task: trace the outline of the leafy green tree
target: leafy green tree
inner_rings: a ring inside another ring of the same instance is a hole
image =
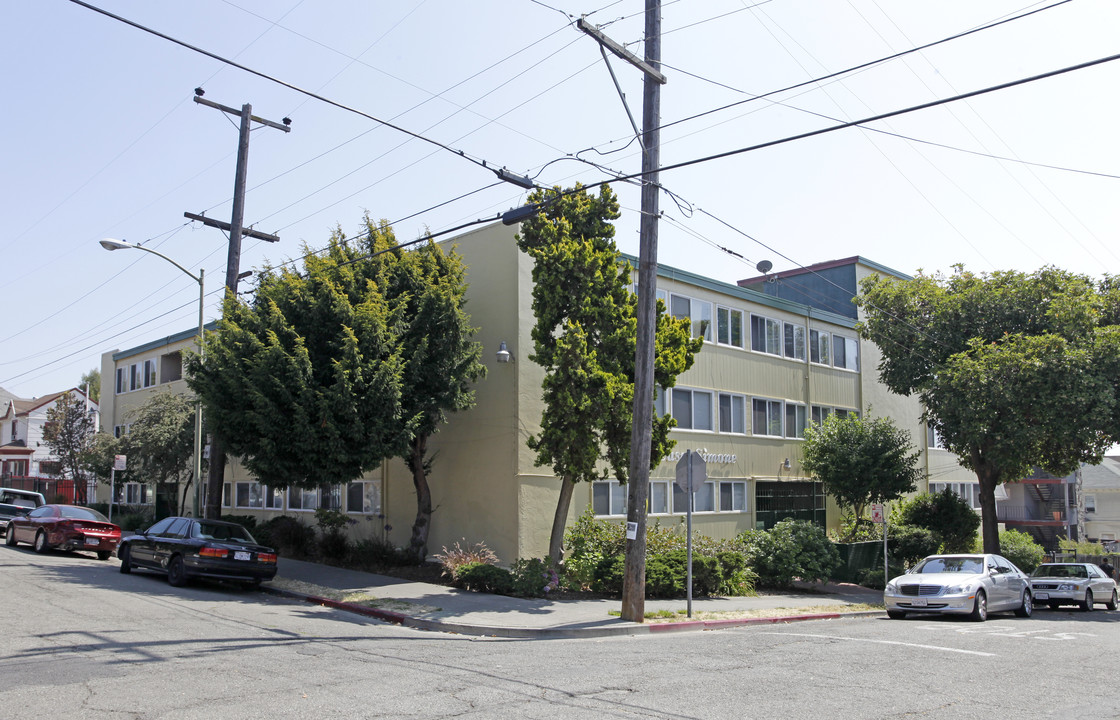
[[[949,553],[971,552],[981,521],[969,503],[951,490],[947,488],[939,493],[923,493],[904,501],[896,510],[897,514],[892,514],[892,524],[910,527],[924,528],[932,532],[941,551]]]
[[[95,368],[82,375],[79,388],[87,392],[92,402],[99,402],[100,395],[101,377],[100,370]]]
[[[269,486],[314,488],[350,482],[394,455],[404,459],[412,471],[418,505],[410,546],[417,559],[425,556],[432,510],[428,477],[431,461],[426,455],[428,440],[448,413],[473,405],[472,383],[483,375],[480,346],[469,338],[475,333],[463,308],[466,286],[461,259],[430,242],[409,252],[401,249],[387,223],[374,224],[366,217],[366,233],[350,241],[337,229],[321,257],[305,246],[304,270],[265,268],[252,302],[227,298],[218,331],[207,339],[205,363],[196,356],[188,358],[188,384],[203,398],[207,419],[255,477]]]
[[[994,491],[1000,483],[1019,480],[1037,465],[1060,477],[1073,471],[1082,462],[1097,463],[1120,434],[1120,413],[1116,385],[1120,372],[1120,327],[1104,324],[1116,320],[1109,286],[1098,287],[1089,278],[1048,267],[1030,274],[1009,271],[977,275],[958,267],[950,277],[920,275],[910,280],[871,276],[861,282],[862,295],[856,299],[867,317],[860,327],[861,336],[875,342],[883,356],[878,368],[882,380],[891,391],[904,395],[917,394],[925,408],[923,416],[962,465],[975,472],[979,481],[984,547],[987,552],[999,552]]]
[[[1003,556],[1025,573],[1030,573],[1045,561],[1046,550],[1036,542],[1030,534],[1018,530],[1008,529],[1000,532],[1000,542]],[[980,551],[980,547],[974,547],[974,551]]]
[[[136,481],[154,483],[157,487],[157,495],[175,496],[181,515],[188,495],[187,490],[196,479],[192,477],[193,467],[195,406],[191,398],[169,392],[161,392],[155,394],[131,414],[132,421],[129,434],[122,439],[123,451],[128,457],[128,466],[131,478]],[[178,489],[184,482],[186,486],[181,496]]]
[[[563,195],[559,188],[532,193],[528,201],[542,204],[542,211],[523,223],[517,240],[519,248],[533,258],[533,309],[537,321],[532,331],[534,350],[530,359],[544,367],[542,430],[527,441],[536,454],[536,465],[550,465],[562,481],[550,538],[549,556],[555,563],[560,560],[571,498],[577,482],[605,479],[613,474],[621,483],[627,480],[630,451],[636,336],[636,296],[629,290],[630,266],[622,261],[614,241],[613,220],[618,217],[618,203],[612,190],[603,185],[597,195],[582,191],[578,184],[571,194]],[[660,313],[656,334],[655,383],[664,388],[673,387],[677,376],[689,368],[703,341],[690,338],[689,322]],[[673,447],[667,435],[674,422],[671,416],[654,417],[651,468],[656,466]]]
[[[122,442],[111,434],[103,432],[97,432],[93,436],[81,459],[81,466],[83,470],[90,473],[105,482],[109,481],[114,460],[117,454],[124,454]]]
[[[883,503],[898,499],[914,490],[923,473],[918,464],[920,454],[913,446],[909,432],[896,427],[889,417],[870,418],[870,409],[867,417],[860,417],[853,413],[843,417],[832,413],[821,425],[810,425],[806,430],[802,450],[802,468],[821,482],[826,492],[836,498],[839,506],[851,509],[854,521],[858,524],[863,517],[864,508],[871,503]]]
[[[80,480],[84,477],[83,468],[83,460],[88,450],[96,429],[93,414],[86,411],[84,399],[80,399],[69,393],[62,393],[46,412],[46,420],[43,430],[43,441],[62,465],[63,475],[75,481],[75,497],[82,502],[85,496],[85,486]]]

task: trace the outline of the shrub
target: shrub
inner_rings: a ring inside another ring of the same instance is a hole
[[[319,556],[326,560],[345,560],[351,551],[351,545],[343,529],[347,526],[357,523],[341,511],[323,508],[318,508],[315,512],[316,523],[320,530],[321,535],[318,544]]]
[[[883,568],[862,568],[857,572],[856,581],[861,586],[874,589],[885,589]],[[892,578],[904,574],[905,569],[902,565],[892,562],[890,566],[889,573]]]
[[[455,578],[455,585],[468,590],[498,594],[511,594],[513,589],[513,576],[508,570],[483,562],[469,562],[457,567]]]
[[[113,521],[123,530],[128,531],[136,531],[147,527],[153,523],[153,516],[145,512],[128,512],[121,515]]]
[[[938,552],[940,545],[940,540],[935,533],[927,528],[915,526],[902,525],[888,529],[888,546],[891,556],[908,566],[912,565],[923,558]]]
[[[685,559],[680,557],[675,553],[648,556],[645,569],[646,577],[646,585],[645,592],[648,597],[659,598],[679,597],[685,593],[686,569]]]
[[[948,488],[939,493],[924,493],[902,502],[898,509],[897,524],[922,527],[931,530],[939,540],[941,553],[966,553],[971,551],[981,521],[980,517],[965,500]]]
[[[788,587],[797,578],[809,582],[828,579],[832,571],[840,565],[839,552],[827,537],[825,531],[808,521],[787,519],[779,522],[769,531],[748,530],[740,534],[738,540],[746,549],[749,564],[758,574],[761,583],[771,586]]]
[[[382,538],[376,537],[362,540],[355,543],[350,552],[351,562],[363,569],[378,569],[394,567],[399,567],[417,564],[415,556],[405,548],[399,548]]]
[[[837,543],[852,543],[882,540],[882,524],[872,522],[865,518],[858,518],[850,513],[841,517],[840,528],[836,536]]]
[[[512,581],[512,594],[521,597],[543,597],[556,590],[559,585],[559,578],[550,558],[530,558],[517,560],[511,569]]]
[[[445,545],[442,553],[434,555],[441,564],[445,575],[449,577],[456,584],[459,580],[459,575],[463,567],[468,565],[481,564],[493,565],[499,558],[483,543],[477,543],[473,546],[465,548],[457,541],[450,551]]]
[[[1005,530],[999,532],[1000,554],[1021,570],[1028,574],[1044,561],[1045,555],[1045,550],[1035,542],[1032,536],[1027,533],[1015,530]],[[977,539],[973,549],[974,552],[983,552],[981,539]]]
[[[286,556],[296,558],[308,557],[312,555],[315,547],[315,533],[313,528],[304,524],[296,518],[288,516],[276,516],[260,524],[253,534],[260,543],[274,548]]]
[[[617,523],[595,519],[592,510],[588,508],[565,533],[565,554],[563,564],[564,580],[567,585],[580,589],[592,587],[597,566],[604,559],[623,555],[625,550],[625,539],[623,527]]]
[[[590,581],[590,587],[592,591],[603,594],[616,595],[621,594],[625,569],[625,559],[623,555],[614,555],[600,558],[593,568]]]
[[[722,581],[717,593],[728,596],[739,596],[754,595],[758,576],[754,571],[747,567],[747,559],[741,552],[726,550],[718,553],[716,557],[720,564]]]

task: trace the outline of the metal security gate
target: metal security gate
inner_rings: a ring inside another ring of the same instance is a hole
[[[756,481],[755,486],[755,529],[769,529],[781,520],[789,518],[809,521],[821,527],[825,526],[825,497],[821,482],[768,482]]]

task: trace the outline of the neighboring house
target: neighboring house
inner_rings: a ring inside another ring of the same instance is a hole
[[[76,388],[29,400],[7,399],[0,407],[0,484],[32,490],[52,495],[57,491],[63,492],[56,482],[63,472],[58,460],[42,440],[48,411],[55,407],[60,396],[69,394],[87,403],[90,412],[96,414],[98,410],[98,404],[86,398],[85,393]],[[76,490],[70,488],[64,492],[73,498]],[[21,483],[13,482],[18,478],[30,480]],[[81,497],[85,491],[79,488],[76,496]],[[32,487],[35,482],[41,485]]]
[[[169,336],[126,350],[103,353],[101,365],[102,388],[101,397],[101,431],[112,434],[118,438],[128,434],[135,412],[157,392],[170,391],[179,394],[191,394],[184,378],[184,351],[196,351],[197,328]],[[114,502],[130,505],[151,505],[155,499],[154,488],[146,484],[129,481],[127,472],[117,475]],[[109,485],[98,486],[99,500],[108,501]],[[216,329],[216,323],[211,323],[204,328],[210,332]],[[101,478],[107,483],[109,478]]]
[[[1081,488],[1083,503],[1085,536],[1089,541],[1105,543],[1114,543],[1120,540],[1120,457],[1105,457],[1104,462],[1094,466],[1085,465],[1081,469]]]
[[[1015,482],[1004,483],[996,489],[997,519],[1007,529],[1013,529],[1028,533],[1047,550],[1057,550],[1059,539],[1077,539],[1079,525],[1077,472],[1061,478],[1036,468],[1029,476]]]
[[[807,425],[832,413],[862,413],[870,406],[911,432],[925,468],[944,481],[962,482],[974,476],[960,469],[946,450],[927,450],[918,401],[891,394],[877,379],[878,348],[857,338],[852,302],[805,303],[661,266],[657,288],[670,313],[689,319],[706,341],[695,362],[669,393],[660,393],[656,407],[677,417],[676,452],[651,472],[650,520],[674,526],[683,521],[687,498],[674,484],[676,461],[685,448],[701,452],[707,460],[708,482],[694,495],[694,529],[709,536],[728,538],[746,529],[766,528],[785,517],[804,518],[833,529],[839,526],[838,508],[800,468],[801,438]],[[485,542],[503,562],[545,555],[560,486],[550,467],[537,467],[526,440],[541,427],[543,369],[527,358],[532,351],[532,260],[515,247],[516,228],[493,224],[442,243],[460,254],[467,266],[467,305],[489,374],[476,385],[477,403],[471,410],[454,414],[429,443],[434,514],[428,548],[433,552],[460,541]],[[382,537],[397,545],[407,545],[416,507],[411,475],[400,460],[391,460],[354,483],[319,490],[275,489],[260,485],[236,461],[227,466],[224,512],[265,517],[288,512],[312,526],[318,506],[343,510],[353,521],[352,538]],[[182,367],[176,355],[194,342],[194,330],[139,347],[103,354],[103,429],[125,432],[130,409],[176,373],[164,369]],[[626,487],[607,480],[576,487],[569,521],[590,507],[601,518],[623,519]],[[900,274],[860,258],[851,258],[843,270],[854,280],[871,273]],[[771,285],[816,283],[815,275],[802,278],[787,274]],[[504,342],[511,359],[500,363],[496,353]],[[168,381],[175,392],[189,392],[178,379]]]

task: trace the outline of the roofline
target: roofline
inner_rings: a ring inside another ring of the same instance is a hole
[[[196,336],[198,333],[198,328],[194,327],[189,330],[184,331],[128,349],[113,351],[112,357],[114,361],[127,357],[143,353],[156,348],[168,346]],[[218,321],[212,321],[204,325],[204,330],[212,332],[217,330],[218,325]]]
[[[772,278],[779,279],[813,273],[850,265],[863,265],[878,272],[895,277],[902,280],[912,280],[910,276],[858,255],[846,258],[821,262],[784,271],[748,278],[738,281],[739,285],[744,286],[761,282]]]
[[[773,296],[748,288],[716,280],[694,273],[658,263],[657,270],[658,277],[681,281],[710,290],[727,294],[745,301],[810,318],[849,328],[854,328],[856,321],[852,318],[816,308],[812,306]],[[620,252],[621,257],[636,269],[638,265],[638,257]]]

